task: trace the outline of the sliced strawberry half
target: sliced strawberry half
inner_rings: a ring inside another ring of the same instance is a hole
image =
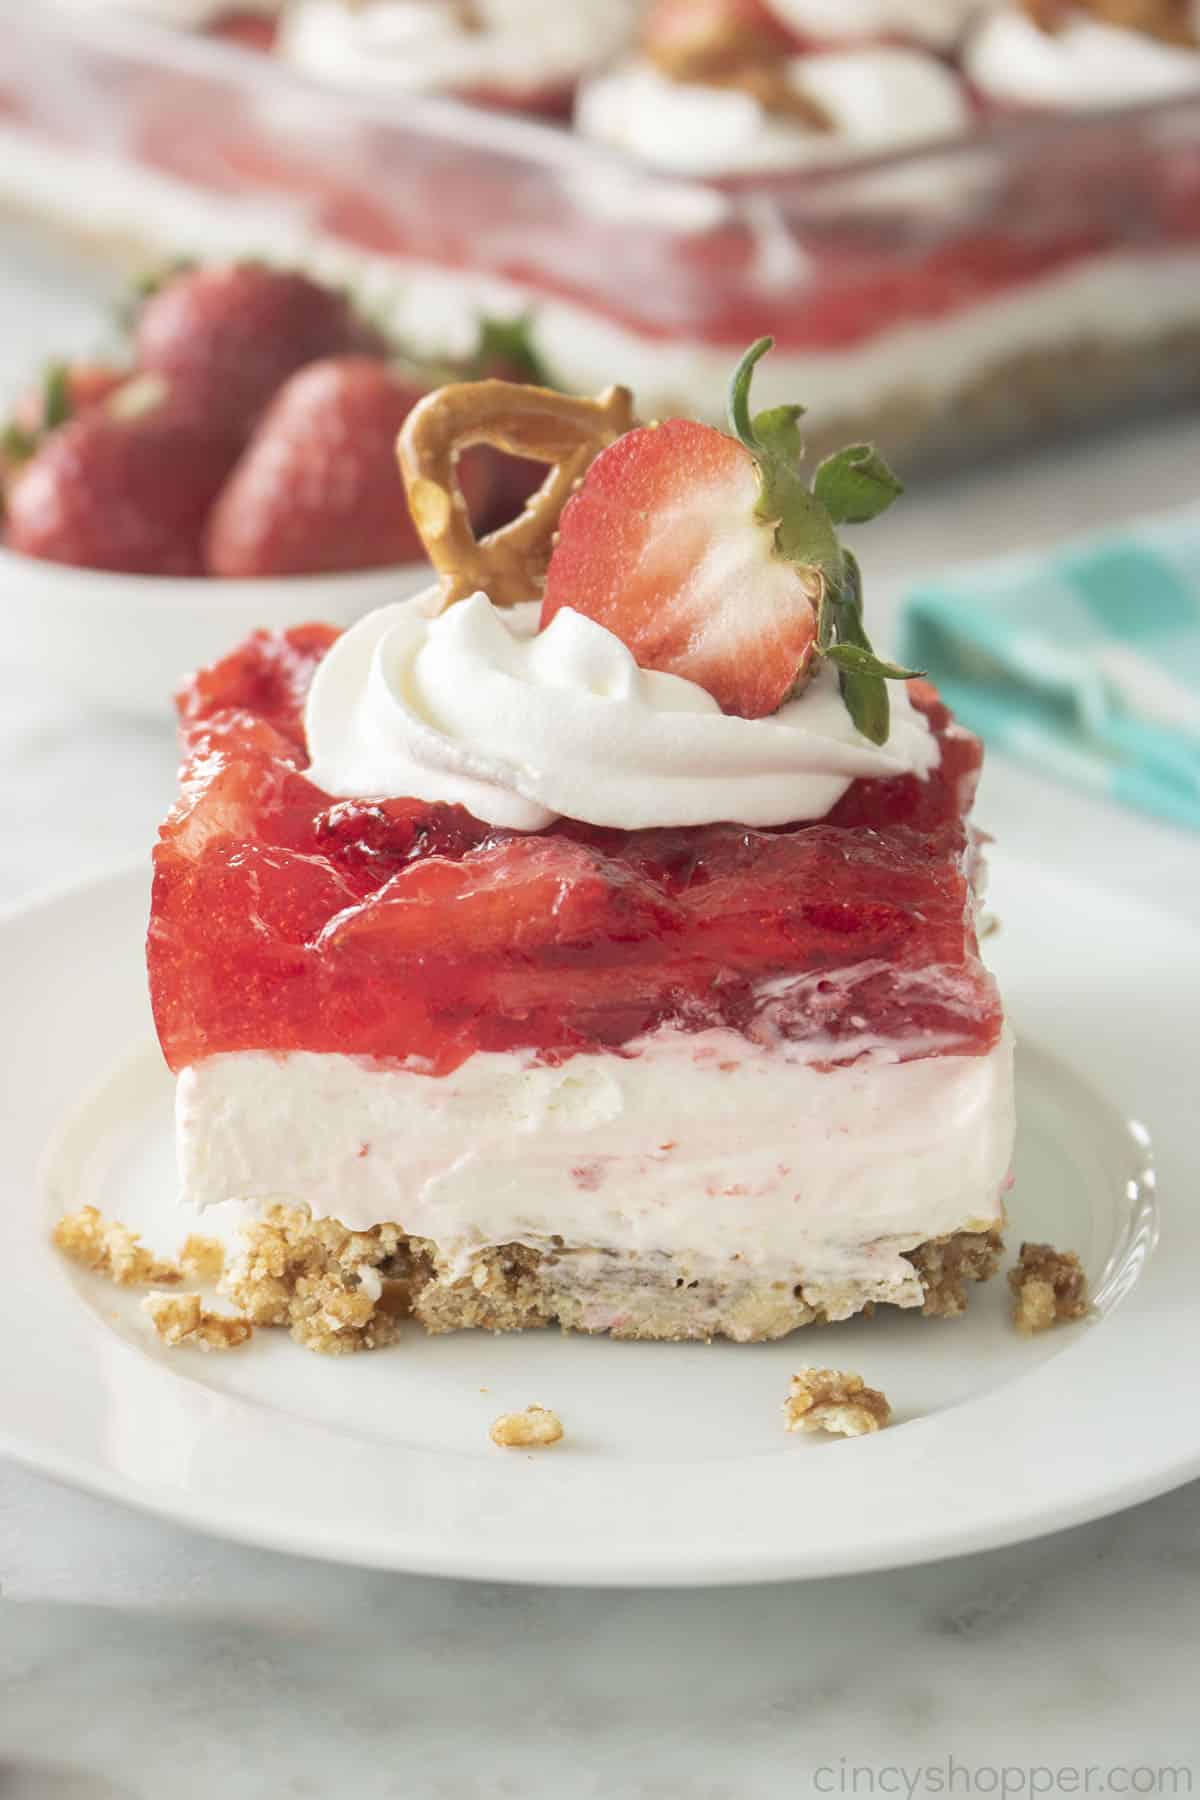
[[[642,667],[683,676],[706,688],[726,711],[753,719],[774,712],[804,675],[816,643],[819,582],[813,572],[776,556],[773,527],[756,517],[760,486],[754,459],[734,438],[703,424],[677,419],[627,433],[595,460],[580,491],[566,506],[546,578],[542,626],[566,605],[604,625],[625,643]]]
[[[742,357],[730,391],[731,434],[680,418],[631,431],[600,454],[564,510],[545,581],[541,626],[566,606],[600,623],[625,643],[643,668],[675,674],[705,687],[727,713],[758,719],[776,711],[808,674],[815,654],[827,657],[838,666],[845,703],[863,734],[882,744],[889,728],[885,681],[913,674],[875,658],[861,621],[861,583],[856,561],[839,543],[836,525],[862,522],[884,509],[901,490],[898,482],[870,446],[854,445],[819,465],[811,489],[801,474],[800,407],[782,405],[750,417],[749,390],[753,368],[772,342],[763,338]]]

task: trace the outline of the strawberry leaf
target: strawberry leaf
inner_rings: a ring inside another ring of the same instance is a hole
[[[731,382],[728,403],[729,421],[733,434],[751,454],[758,457],[764,448],[756,435],[749,408],[749,392],[754,368],[763,355],[773,347],[773,339],[768,336],[759,339],[745,352],[734,372]]]
[[[872,743],[881,746],[886,743],[890,733],[890,702],[884,680],[862,676],[849,676],[842,672],[840,682],[843,700],[857,730]]]
[[[728,411],[731,432],[755,460],[760,491],[756,512],[762,522],[774,528],[775,553],[811,572],[817,611],[816,651],[837,667],[842,698],[858,731],[877,745],[887,742],[891,711],[885,682],[910,679],[916,672],[877,657],[863,624],[861,573],[856,559],[838,541],[837,525],[863,523],[883,512],[903,490],[883,458],[869,444],[852,445],[820,462],[810,489],[799,470],[804,449],[798,424],[805,409],[794,405],[779,405],[750,415],[750,389],[754,368],[774,342],[764,336],[747,349],[732,377]]]
[[[890,703],[884,678],[878,673],[839,668],[839,685],[843,700],[857,729],[868,740],[879,745],[886,743],[890,730]],[[837,649],[857,650],[870,655],[870,644],[863,626],[859,606],[849,595],[858,585],[856,580],[826,602],[833,616],[833,630],[839,642],[823,653],[832,660]]]
[[[761,412],[754,417],[751,428],[756,440],[767,453],[798,464],[802,460],[804,448],[803,439],[797,424],[807,409],[801,405],[784,404]]]
[[[533,316],[527,312],[507,319],[480,315],[478,341],[469,365],[470,372],[465,379],[483,379],[501,372],[503,379],[552,388],[559,387],[533,342]]]
[[[856,557],[845,551],[843,582],[826,593],[817,650],[838,668],[840,692],[855,725],[867,739],[881,745],[887,741],[890,728],[890,705],[885,684],[889,680],[908,680],[919,673],[876,657],[863,623],[861,573]]]
[[[882,660],[860,644],[852,642],[834,643],[822,653],[839,668],[853,674],[876,675],[883,679],[906,680],[918,677],[923,671],[913,670]]]
[[[824,460],[817,468],[813,484],[814,492],[826,507],[832,519],[839,524],[854,524],[867,522],[887,509],[903,491],[902,485],[876,450],[868,444],[857,444],[845,448]]]
[[[813,571],[815,586],[825,576],[840,577],[843,552],[828,514],[790,463],[768,457],[759,462],[760,498],[756,510],[763,521],[775,524],[775,550],[788,561]]]
[[[42,402],[42,431],[50,431],[67,422],[72,412],[68,370],[62,362],[54,362],[47,366],[43,379]]]
[[[751,418],[749,398],[754,366],[773,345],[773,339],[764,336],[748,349],[734,373],[729,394],[729,419],[733,434],[751,454],[757,466],[760,494],[756,510],[759,519],[775,528],[775,551],[787,560],[813,570],[815,583],[825,574],[840,574],[842,553],[829,512],[806,484],[797,467],[802,446],[796,424],[804,409],[786,405],[768,409]]]
[[[9,422],[0,433],[0,461],[8,464],[15,468],[27,461],[33,456],[37,448],[37,436],[18,424]]]

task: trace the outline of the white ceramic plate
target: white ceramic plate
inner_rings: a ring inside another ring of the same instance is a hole
[[[415,1327],[394,1350],[346,1359],[313,1358],[280,1333],[261,1332],[245,1350],[220,1356],[159,1349],[131,1296],[62,1263],[47,1244],[56,1211],[92,1200],[167,1251],[192,1225],[174,1214],[169,1082],[153,1046],[140,957],[148,881],[131,871],[11,915],[0,927],[0,989],[5,997],[0,1144],[6,1287],[0,1315],[0,1446],[46,1473],[231,1538],[379,1567],[537,1582],[694,1584],[820,1575],[913,1562],[1015,1540],[1125,1506],[1200,1472],[1200,1414],[1187,1397],[1200,1350],[1200,1216],[1196,1193],[1194,1013],[1200,934],[1172,920],[1031,869],[1000,864],[993,887],[1005,926],[991,946],[1020,1036],[1020,1145],[1010,1233],[1079,1249],[1100,1295],[1098,1319],[1024,1342],[1009,1327],[1003,1280],[978,1291],[966,1319],[950,1323],[895,1313],[764,1346],[627,1344],[555,1334],[426,1337]],[[860,1371],[893,1398],[896,1423],[871,1439],[831,1440],[785,1435],[780,1410],[791,1370],[814,1360]],[[540,1455],[499,1451],[487,1439],[495,1415],[534,1400],[559,1410],[568,1435]],[[1152,1254],[1156,1206],[1147,1132],[1159,1159],[1163,1242]]]
[[[346,627],[374,608],[408,596],[430,583],[430,570],[424,563],[338,575],[246,580],[189,579],[113,574],[38,561],[0,548],[0,622],[4,635],[6,665],[47,673],[66,690],[110,710],[167,717],[172,714],[172,694],[185,674],[225,655],[256,628],[275,629],[317,621]]]

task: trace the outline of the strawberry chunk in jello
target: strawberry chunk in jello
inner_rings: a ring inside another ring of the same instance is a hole
[[[760,1045],[803,1040],[830,1063],[858,1055],[871,1038],[891,1040],[900,1056],[986,1052],[1000,1034],[1000,1002],[977,953],[963,816],[972,799],[981,751],[922,682],[910,689],[941,743],[942,763],[929,778],[856,781],[825,820],[763,831],[734,824],[630,832],[559,823],[536,835],[495,829],[450,804],[334,800],[306,780],[301,707],[312,670],[337,634],[314,626],[281,634],[258,633],[226,660],[194,677],[180,696],[185,760],[182,793],[157,846],[149,957],[152,998],[163,1049],[174,1070],[217,1052],[307,1050],[403,1060],[446,1074],[476,1051],[530,1051],[553,1061],[598,1048],[618,1052],[655,1027],[732,1027]]]

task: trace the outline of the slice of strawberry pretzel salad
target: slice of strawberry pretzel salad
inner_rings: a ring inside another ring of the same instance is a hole
[[[925,682],[875,656],[864,625],[860,567],[838,535],[890,505],[900,486],[874,451],[855,445],[803,476],[800,406],[751,413],[750,388],[766,339],[745,355],[732,381],[729,434],[681,418],[639,427],[621,387],[590,401],[496,380],[445,387],[413,410],[399,439],[409,503],[439,579],[425,600],[384,607],[341,635],[320,625],[253,638],[182,691],[183,788],[158,842],[148,954],[156,1027],[177,1083],[178,1148],[185,1204],[250,1203],[258,1216],[225,1283],[247,1316],[338,1351],[388,1341],[412,1317],[430,1330],[561,1326],[628,1337],[763,1340],[883,1302],[943,1314],[962,1311],[965,1284],[994,1272],[1013,1137],[1012,1054],[998,993],[977,952],[970,811],[982,753]],[[459,453],[479,442],[550,465],[544,484],[517,520],[477,542],[453,472]]]

